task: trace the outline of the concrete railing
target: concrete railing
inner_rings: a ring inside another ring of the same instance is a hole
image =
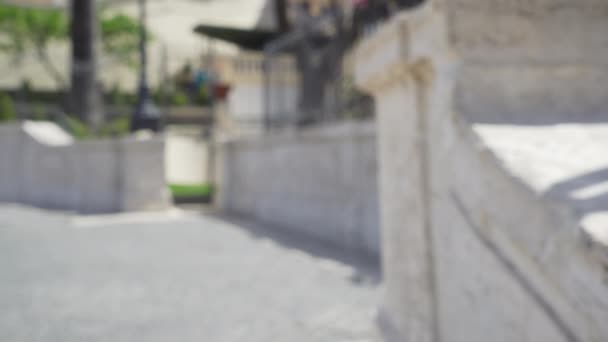
[[[373,123],[347,123],[338,125],[293,132],[238,139],[223,143],[219,150],[218,174],[220,178],[218,203],[225,211],[250,216],[264,222],[307,235],[350,249],[374,256],[379,255],[379,241],[375,133]]]
[[[169,206],[170,200],[165,181],[164,162],[164,140],[156,138],[141,140],[131,137],[120,139],[76,142],[66,133],[54,124],[45,122],[25,122],[21,124],[10,124],[0,125],[0,201],[21,203],[45,208],[75,211],[83,213],[98,213],[162,209]]]
[[[388,341],[446,342],[517,341],[608,341],[608,260],[606,256],[608,238],[608,207],[599,195],[579,205],[567,196],[553,196],[545,189],[577,181],[576,173],[582,169],[592,174],[608,167],[608,161],[591,145],[606,140],[608,131],[596,126],[580,125],[572,136],[556,134],[555,127],[494,126],[472,125],[464,118],[495,108],[486,105],[488,97],[467,96],[477,88],[505,103],[515,101],[519,110],[530,110],[527,115],[551,115],[556,105],[585,109],[596,99],[597,90],[586,95],[587,83],[571,83],[573,88],[551,86],[556,80],[590,76],[576,73],[579,68],[597,68],[573,50],[573,43],[546,39],[556,18],[542,11],[557,9],[546,1],[531,2],[532,12],[519,10],[527,2],[472,0],[456,2],[431,2],[412,12],[398,15],[359,45],[356,72],[358,85],[375,96],[377,108],[383,269],[385,292],[378,320]],[[563,17],[577,23],[575,37],[607,26],[592,18],[586,22],[583,13],[593,17],[600,8],[607,9],[608,3],[573,1]],[[580,140],[575,152],[554,157],[549,153],[529,153],[539,146],[537,131],[549,132],[544,143],[567,144]],[[520,79],[508,86],[511,77],[504,70],[526,71],[543,77]],[[544,98],[546,107],[534,95],[538,89],[555,89],[554,96]],[[522,28],[516,24],[527,26],[540,48],[517,34]],[[523,96],[510,99],[505,91],[513,87]],[[471,70],[483,70],[484,78],[470,79]],[[580,139],[580,135],[592,129],[596,139]],[[545,43],[552,55],[545,59],[540,56]],[[486,23],[472,29],[467,18]],[[506,128],[507,138],[497,141]],[[585,215],[581,216],[578,211],[584,203]],[[498,53],[488,47],[495,43]],[[533,45],[532,51],[519,47]]]

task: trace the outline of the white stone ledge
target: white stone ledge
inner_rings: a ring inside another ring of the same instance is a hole
[[[595,260],[608,267],[608,158],[606,154],[608,147],[608,124],[567,124],[544,126],[484,125],[476,124],[473,129],[481,138],[483,144],[489,148],[505,170],[534,192],[537,197],[546,205],[557,204],[572,218],[572,230],[579,228],[583,241],[589,248],[585,249]]]

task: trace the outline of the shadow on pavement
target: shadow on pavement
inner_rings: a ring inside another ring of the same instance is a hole
[[[380,263],[378,258],[359,251],[349,250],[343,247],[317,239],[301,233],[290,231],[284,228],[258,222],[249,218],[240,216],[215,213],[206,211],[204,215],[212,219],[220,220],[234,225],[245,230],[253,237],[257,239],[267,238],[286,248],[298,250],[304,252],[313,257],[321,259],[330,259],[349,266],[353,268],[354,272],[349,279],[353,284],[365,286],[371,285],[373,286],[381,284],[381,277]]]

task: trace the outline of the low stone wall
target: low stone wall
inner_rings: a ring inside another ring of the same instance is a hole
[[[268,136],[244,138],[223,143],[220,148],[220,166],[219,205],[227,211],[251,216],[259,220],[356,250],[375,255],[379,255],[378,208],[375,131],[373,123],[347,123],[338,125],[295,132],[289,132]]]
[[[11,201],[20,200],[21,196],[22,178],[23,180],[22,171],[23,157],[21,153],[21,142],[23,138],[20,127],[16,125],[11,124],[9,125],[0,125],[0,201]]]
[[[49,123],[26,122],[22,124],[0,125],[0,202],[16,202],[45,208],[75,211],[83,213],[102,213],[129,210],[146,210],[166,208],[170,202],[164,174],[164,140],[156,138],[141,140],[131,137],[122,139],[76,142],[56,125]]]

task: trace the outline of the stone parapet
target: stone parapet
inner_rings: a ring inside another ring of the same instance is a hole
[[[528,153],[543,144],[567,147],[576,137],[579,151],[591,151],[607,136],[596,129],[575,129],[578,133],[565,138],[555,129],[529,126],[563,121],[567,114],[581,121],[601,102],[601,90],[590,89],[603,83],[600,61],[594,55],[604,55],[605,43],[597,46],[586,41],[572,42],[584,32],[595,33],[587,38],[600,42],[608,27],[596,20],[604,5],[596,3],[596,12],[584,16],[589,1],[563,1],[552,5],[545,1],[467,1],[430,2],[411,12],[397,15],[358,46],[356,69],[358,86],[376,97],[383,259],[385,295],[380,307],[379,319],[388,341],[541,341],[605,341],[608,337],[607,320],[605,238],[604,213],[608,212],[601,190],[584,188],[579,182],[601,183],[604,164],[599,154],[583,164],[583,175],[576,176],[576,152],[564,153],[556,159],[543,154]],[[555,196],[537,186],[538,179],[584,192],[596,191],[589,201],[573,202],[569,196]],[[557,19],[546,13],[562,13],[565,22],[578,23],[573,33],[560,38]],[[509,35],[522,29],[535,37],[537,43],[516,40]],[[511,17],[529,18],[528,30],[523,27]],[[573,90],[555,80],[577,80]],[[491,124],[471,125],[471,121],[493,120]],[[526,127],[525,123],[536,116],[543,119]],[[502,141],[498,132],[509,132]],[[597,79],[590,86],[584,79]],[[581,207],[590,212],[580,216]],[[581,134],[596,141],[580,139]],[[584,52],[573,45],[587,47]],[[523,149],[514,152],[510,146]]]
[[[84,141],[75,142],[70,136],[54,124],[43,122],[26,122],[22,124],[0,125],[0,201],[21,203],[45,208],[74,211],[82,213],[104,213],[120,211],[132,211],[164,209],[170,206],[170,197],[165,183],[164,160],[164,138],[152,138],[143,140],[132,137],[110,140]]]
[[[294,131],[286,131],[266,135],[235,138],[219,143],[217,147],[218,163],[218,190],[216,202],[223,211],[244,216],[300,234],[315,238],[352,251],[377,258],[379,251],[379,234],[375,132],[373,122],[345,123]]]

